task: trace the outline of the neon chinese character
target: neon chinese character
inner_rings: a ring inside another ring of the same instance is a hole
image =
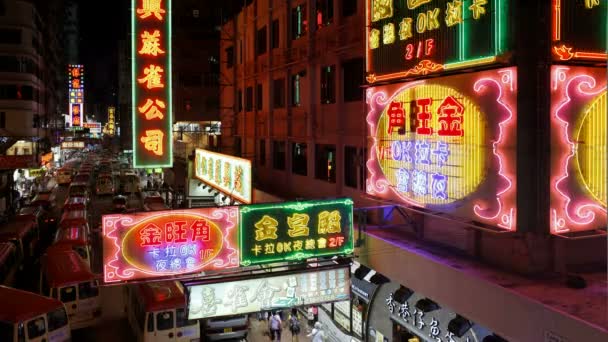
[[[462,1],[458,0],[456,0],[447,3],[447,7],[445,17],[446,26],[450,27],[463,22],[462,13]]]
[[[278,239],[276,232],[277,232],[278,221],[268,215],[264,215],[261,220],[254,224],[255,228],[256,228],[255,233],[255,240],[260,241],[270,239]]]
[[[387,111],[388,116],[389,118],[389,122],[387,132],[389,134],[391,134],[394,128],[404,128],[405,124],[405,112],[403,108],[403,104],[400,102],[391,102]]]
[[[261,254],[262,249],[262,246],[257,244],[251,249],[255,256],[257,256],[260,252]]]
[[[221,159],[220,161],[219,159],[215,161],[215,182],[216,184],[220,184],[221,178]]]
[[[424,140],[420,141],[418,139],[415,143],[415,155],[416,163],[424,164],[429,165],[430,163],[430,145],[428,141]]]
[[[487,0],[473,0],[473,4],[468,7],[471,12],[473,13],[473,17],[475,20],[479,19],[482,15],[486,13],[486,9],[483,6],[487,4]]]
[[[146,135],[141,137],[140,140],[144,145],[145,149],[152,152],[156,155],[160,156],[164,154],[163,148],[163,144],[162,139],[163,141],[164,133],[160,130],[146,130],[145,133]]]
[[[313,239],[308,239],[305,241],[305,245],[304,247],[306,250],[315,249],[315,242],[317,242]]]
[[[272,243],[266,243],[264,247],[264,253],[267,254],[274,254],[275,252],[275,245]]]
[[[184,227],[186,223],[185,221],[177,221],[179,222],[167,223],[165,226],[165,236],[167,242],[173,242],[177,243],[186,242],[186,238],[184,236],[186,230]]]
[[[192,257],[188,257],[187,259],[186,257],[186,269],[191,269],[196,267],[196,259]]]
[[[412,186],[412,190],[414,194],[421,196],[427,195],[427,179],[428,177],[426,172],[424,171],[418,170],[414,170],[413,173]]]
[[[199,239],[202,241],[210,241],[210,228],[208,222],[204,220],[197,220],[190,226],[190,230],[194,231],[193,232],[193,233],[191,241],[195,241],[195,240]]]
[[[72,82],[72,88],[76,89],[79,88],[80,88],[80,80],[78,79],[73,79]]]
[[[409,190],[409,182],[410,176],[409,171],[402,168],[400,168],[397,173],[397,190],[401,192],[408,192]]]
[[[335,210],[330,212],[328,211],[322,211],[318,216],[318,234],[337,233],[341,233],[341,216],[339,210]]]
[[[395,39],[395,28],[393,23],[389,23],[383,26],[383,44],[387,45],[393,43]]]
[[[424,4],[431,2],[433,0],[407,0],[407,5],[408,9],[412,10]]]
[[[224,177],[223,179],[224,185],[229,187],[231,184],[232,179],[231,175],[232,175],[230,162],[224,162]]]
[[[157,260],[156,263],[156,271],[158,272],[167,271],[167,260]]]
[[[150,224],[143,229],[139,233],[141,241],[140,246],[157,246],[161,244],[161,238],[162,232],[161,228],[153,224]]]
[[[149,252],[155,260],[156,259],[159,257],[160,253],[160,249],[155,247],[153,247]]]
[[[407,302],[405,302],[400,305],[398,313],[398,316],[402,318],[404,321],[409,323],[409,319],[411,318],[411,314],[409,310],[409,303]]]
[[[430,121],[432,117],[432,113],[430,112],[429,107],[432,103],[432,98],[426,98],[422,99],[417,99],[415,104],[419,107],[416,115],[417,119],[417,124],[416,133],[422,135],[432,135],[433,131],[432,127],[428,127]]]
[[[448,158],[450,154],[449,148],[449,144],[445,142],[439,141],[436,145],[436,149],[432,152],[436,157],[436,161],[439,166],[443,166],[447,164]]]
[[[177,258],[176,258],[172,260],[170,264],[170,269],[173,271],[177,271],[181,270],[181,259]]]
[[[164,83],[162,83],[162,73],[164,73],[164,69],[162,67],[152,64],[148,65],[150,66],[144,68],[144,77],[138,79],[138,83],[142,84],[146,83],[146,88],[150,89],[159,88],[164,88]]]
[[[393,16],[393,0],[372,0],[372,21],[375,22],[381,19],[388,18]]]
[[[80,75],[80,68],[76,67],[74,68],[72,68],[71,73],[72,76],[75,77],[79,77]]]
[[[291,241],[289,242],[283,242],[283,250],[285,253],[293,251],[292,250],[292,243]]]
[[[447,200],[448,196],[447,195],[447,185],[448,177],[443,174],[437,173],[432,175],[431,190],[432,188],[432,197],[438,199]]]
[[[585,0],[585,6],[587,9],[591,9],[596,6],[599,6],[600,4],[600,0]]]
[[[176,251],[177,251],[175,247],[170,245],[166,247],[165,248],[165,256],[168,257],[175,257],[176,255]]]
[[[434,316],[433,318],[432,316],[432,322],[431,320],[430,326],[429,337],[436,340],[439,339],[440,341],[440,332],[439,323]]]
[[[308,223],[310,218],[308,214],[300,214],[296,213],[286,219],[289,227],[288,234],[290,237],[309,236],[309,230]]]
[[[302,251],[303,249],[303,241],[299,240],[295,241],[293,241],[293,251]]]
[[[380,31],[377,29],[372,29],[369,34],[369,48],[372,49],[376,49],[379,47],[380,43]]]
[[[399,34],[400,40],[406,40],[412,37],[413,36],[412,31],[412,19],[410,18],[403,18],[400,23],[399,26]]]
[[[159,30],[154,30],[151,35],[148,31],[144,31],[141,35],[142,41],[142,48],[138,52],[143,55],[149,55],[156,56],[159,54],[163,54],[166,52],[160,48],[160,37],[161,35]]]
[[[441,136],[464,136],[463,125],[463,117],[464,107],[457,99],[452,96],[447,96],[438,108],[438,121],[441,127],[437,133]]]
[[[167,12],[161,8],[161,4],[162,0],[142,0],[142,8],[137,8],[137,13],[140,19],[145,19],[153,15],[159,20],[162,21],[164,16],[161,16]]]
[[[322,248],[326,248],[327,246],[327,240],[324,238],[319,238],[317,241],[317,248],[321,249]]]
[[[426,324],[425,324],[423,319],[424,313],[425,312],[417,309],[415,309],[414,313],[414,317],[415,325],[419,328],[417,329],[423,330]]]

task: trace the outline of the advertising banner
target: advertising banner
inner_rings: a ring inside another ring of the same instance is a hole
[[[253,313],[265,310],[283,309],[298,306],[313,305],[328,302],[348,299],[350,295],[350,271],[348,267],[284,275],[279,275],[209,284],[189,286],[188,319],[197,319]]]
[[[248,204],[252,202],[252,170],[251,161],[249,160],[209,151],[202,149],[196,149],[195,153],[194,174],[197,179],[226,194],[234,198],[243,203]]]
[[[218,270],[239,267],[239,254],[237,245],[238,225],[238,207],[224,207],[222,208],[207,208],[180,210],[104,215],[102,219],[103,233],[103,247],[104,279],[106,283],[169,276],[174,276],[210,270]]]
[[[397,78],[405,78],[411,76],[417,76],[497,62],[508,50],[509,14],[510,0],[464,0],[460,1],[442,0],[367,0],[367,23],[366,27],[367,37],[367,80],[371,83]]]
[[[68,122],[71,127],[81,127],[83,122],[84,114],[84,67],[81,65],[76,65],[72,64],[68,66],[69,96],[69,113]]]
[[[353,253],[353,201],[349,199],[327,200],[258,204],[243,206],[240,210],[240,226],[239,243],[241,254],[241,264],[245,266],[253,264],[300,260],[329,255],[334,256],[347,255]]]
[[[369,143],[367,193],[374,196],[486,223],[497,228],[512,231],[516,229],[516,107],[517,85],[515,68],[500,69],[370,88],[367,92]]]
[[[131,50],[132,64],[133,109],[132,113],[133,151],[133,163],[135,168],[165,167],[169,168],[173,166],[172,143],[172,53],[171,48],[172,0],[131,0],[132,8],[131,16],[132,42]]]
[[[61,149],[84,149],[85,147],[85,142],[83,141],[65,141],[61,143]]]
[[[608,127],[607,98],[607,81],[605,68],[562,66],[554,65],[552,69],[552,134],[551,154],[552,158],[551,195],[551,232],[558,234],[563,234],[586,230],[605,229],[607,222],[607,157],[608,153],[607,142]]]

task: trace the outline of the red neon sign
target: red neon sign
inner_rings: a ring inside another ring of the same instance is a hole
[[[122,215],[107,215],[103,217],[104,282],[115,282],[192,273],[208,270],[215,270],[238,267],[239,263],[239,255],[237,247],[237,238],[238,208],[227,208],[195,209],[180,211],[168,211]]]

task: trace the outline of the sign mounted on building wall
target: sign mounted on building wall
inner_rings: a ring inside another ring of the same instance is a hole
[[[371,83],[393,79],[419,76],[478,65],[493,63],[508,50],[508,34],[509,0],[367,0],[367,23],[366,27],[367,39],[367,80]]]
[[[198,319],[224,316],[239,315],[270,310],[285,309],[299,306],[312,305],[329,302],[348,299],[350,295],[349,267],[343,267],[295,274],[277,275],[250,279],[189,286],[188,319]]]
[[[516,154],[516,68],[494,70],[372,88],[367,90],[368,122],[370,141],[368,167],[367,194],[484,222],[502,229],[516,230],[515,196]]]
[[[253,264],[301,260],[321,256],[332,256],[347,255],[353,253],[353,201],[349,199],[327,200],[246,205],[240,209],[240,231],[239,244],[241,252],[241,264],[245,266]]]
[[[196,149],[195,153],[194,174],[197,179],[241,202],[247,204],[252,202],[252,168],[250,160],[234,157],[229,155],[221,154],[201,149]]]
[[[556,66],[552,67],[552,134],[551,221],[551,232],[561,234],[585,230],[605,229],[607,221],[606,185],[608,175],[606,166],[608,149],[606,137],[608,133],[607,90],[606,69],[602,68]]]
[[[72,64],[68,66],[69,109],[68,124],[72,127],[81,127],[83,122],[84,114],[84,67],[81,65],[76,65]]]
[[[61,143],[61,148],[64,149],[84,149],[85,147],[85,142],[83,141],[65,141]]]
[[[173,163],[172,148],[172,67],[171,46],[172,4],[171,0],[132,0],[132,44],[131,48],[132,58],[132,93],[133,109],[132,113],[133,151],[133,163],[135,168],[166,167],[172,167]]]
[[[237,243],[238,227],[238,208],[233,207],[147,212],[132,214],[104,215],[102,219],[103,237],[104,279],[106,283],[169,276],[174,276],[210,270],[220,270],[239,266],[239,255]]]
[[[552,52],[555,60],[560,61],[576,60],[605,63],[608,57],[607,50],[608,39],[606,27],[608,23],[607,19],[608,7],[608,1],[602,0],[553,0],[553,41]]]

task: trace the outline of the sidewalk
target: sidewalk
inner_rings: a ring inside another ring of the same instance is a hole
[[[249,319],[250,325],[249,330],[249,334],[247,340],[254,342],[269,342],[272,340],[268,334],[268,321],[264,320],[260,321],[253,315]],[[305,336],[309,333],[309,328],[305,320],[300,320],[300,323],[302,330],[297,339],[294,337],[292,341],[292,335],[289,330],[287,322],[283,322],[283,327],[281,335],[281,342],[306,342],[311,341],[311,338]]]

